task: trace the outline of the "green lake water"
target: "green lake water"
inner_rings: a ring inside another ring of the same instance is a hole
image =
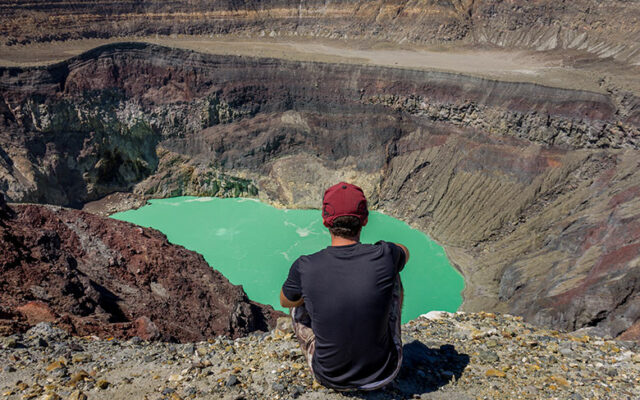
[[[228,278],[232,283],[242,285],[251,299],[285,311],[279,304],[279,292],[292,263],[300,255],[313,253],[330,245],[330,237],[327,229],[322,225],[320,210],[288,210],[278,209],[252,199],[226,199],[203,197],[178,197],[167,199],[151,200],[149,204],[139,209],[115,214],[111,217],[147,227],[152,227],[166,234],[169,241],[202,254],[209,264]],[[380,240],[402,243],[410,249],[411,258],[401,275],[405,291],[405,301],[403,309],[403,323],[431,310],[456,311],[462,301],[461,294],[464,284],[461,276],[449,263],[442,248],[421,232],[411,228],[404,222],[374,211],[369,215],[369,222],[362,232],[361,239],[362,243],[373,243]]]

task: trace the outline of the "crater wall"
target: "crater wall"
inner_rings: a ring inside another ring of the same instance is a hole
[[[187,194],[228,196],[257,195],[264,200],[291,207],[317,207],[324,187],[342,178],[362,185],[375,206],[418,227],[444,245],[449,256],[466,277],[463,309],[504,311],[525,316],[529,321],[571,330],[587,327],[600,334],[623,335],[640,319],[640,248],[638,148],[640,125],[638,98],[629,98],[623,111],[609,95],[520,83],[501,82],[453,74],[377,67],[209,55],[136,43],[104,46],[63,63],[43,68],[0,68],[3,102],[0,109],[0,188],[11,201],[79,205],[116,191],[130,191],[149,198]]]
[[[224,1],[186,0],[173,1],[151,0],[128,2],[121,1],[101,2],[80,0],[76,1],[42,1],[34,2],[0,1],[0,35],[6,45],[70,39],[182,34],[260,36],[285,37],[289,36],[343,39],[355,38],[381,40],[399,43],[440,44],[465,43],[540,50],[568,49],[583,51],[602,58],[610,57],[633,64],[640,64],[640,11],[636,1],[620,0],[607,1],[585,0],[562,2],[547,0],[533,1],[519,0],[504,1],[482,0],[340,0],[331,2],[314,0],[301,2],[288,0],[250,1],[228,0]]]

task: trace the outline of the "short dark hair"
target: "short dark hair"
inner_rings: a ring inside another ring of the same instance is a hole
[[[355,216],[347,215],[345,216],[341,216],[334,219],[333,224],[329,229],[329,230],[332,235],[350,239],[357,237],[361,230],[362,224],[360,218]]]

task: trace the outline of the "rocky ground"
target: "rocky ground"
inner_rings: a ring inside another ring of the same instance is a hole
[[[269,398],[331,399],[348,398],[379,399],[406,398],[466,400],[503,398],[516,399],[637,399],[640,395],[640,347],[635,343],[572,335],[550,330],[537,329],[510,315],[449,313],[433,312],[403,325],[404,359],[400,375],[392,385],[381,391],[339,393],[314,383],[291,331],[288,318],[280,318],[277,328],[268,333],[255,334],[233,340],[219,336],[203,342],[178,344],[143,341],[137,337],[125,341],[99,339],[95,337],[72,337],[47,323],[41,323],[25,333],[0,338],[0,397],[7,399],[170,399],[207,398],[240,399]]]

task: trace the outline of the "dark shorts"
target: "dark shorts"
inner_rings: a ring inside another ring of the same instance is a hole
[[[353,389],[364,390],[375,390],[383,387],[392,382],[399,372],[402,362],[401,319],[402,295],[402,284],[399,276],[394,286],[392,307],[390,313],[389,324],[393,335],[393,339],[398,355],[398,362],[394,371],[390,376],[378,381],[361,386]],[[315,336],[310,326],[310,319],[303,305],[291,309],[291,313],[294,332],[301,347],[301,349],[307,360],[308,366],[313,374],[312,360],[315,350]]]

